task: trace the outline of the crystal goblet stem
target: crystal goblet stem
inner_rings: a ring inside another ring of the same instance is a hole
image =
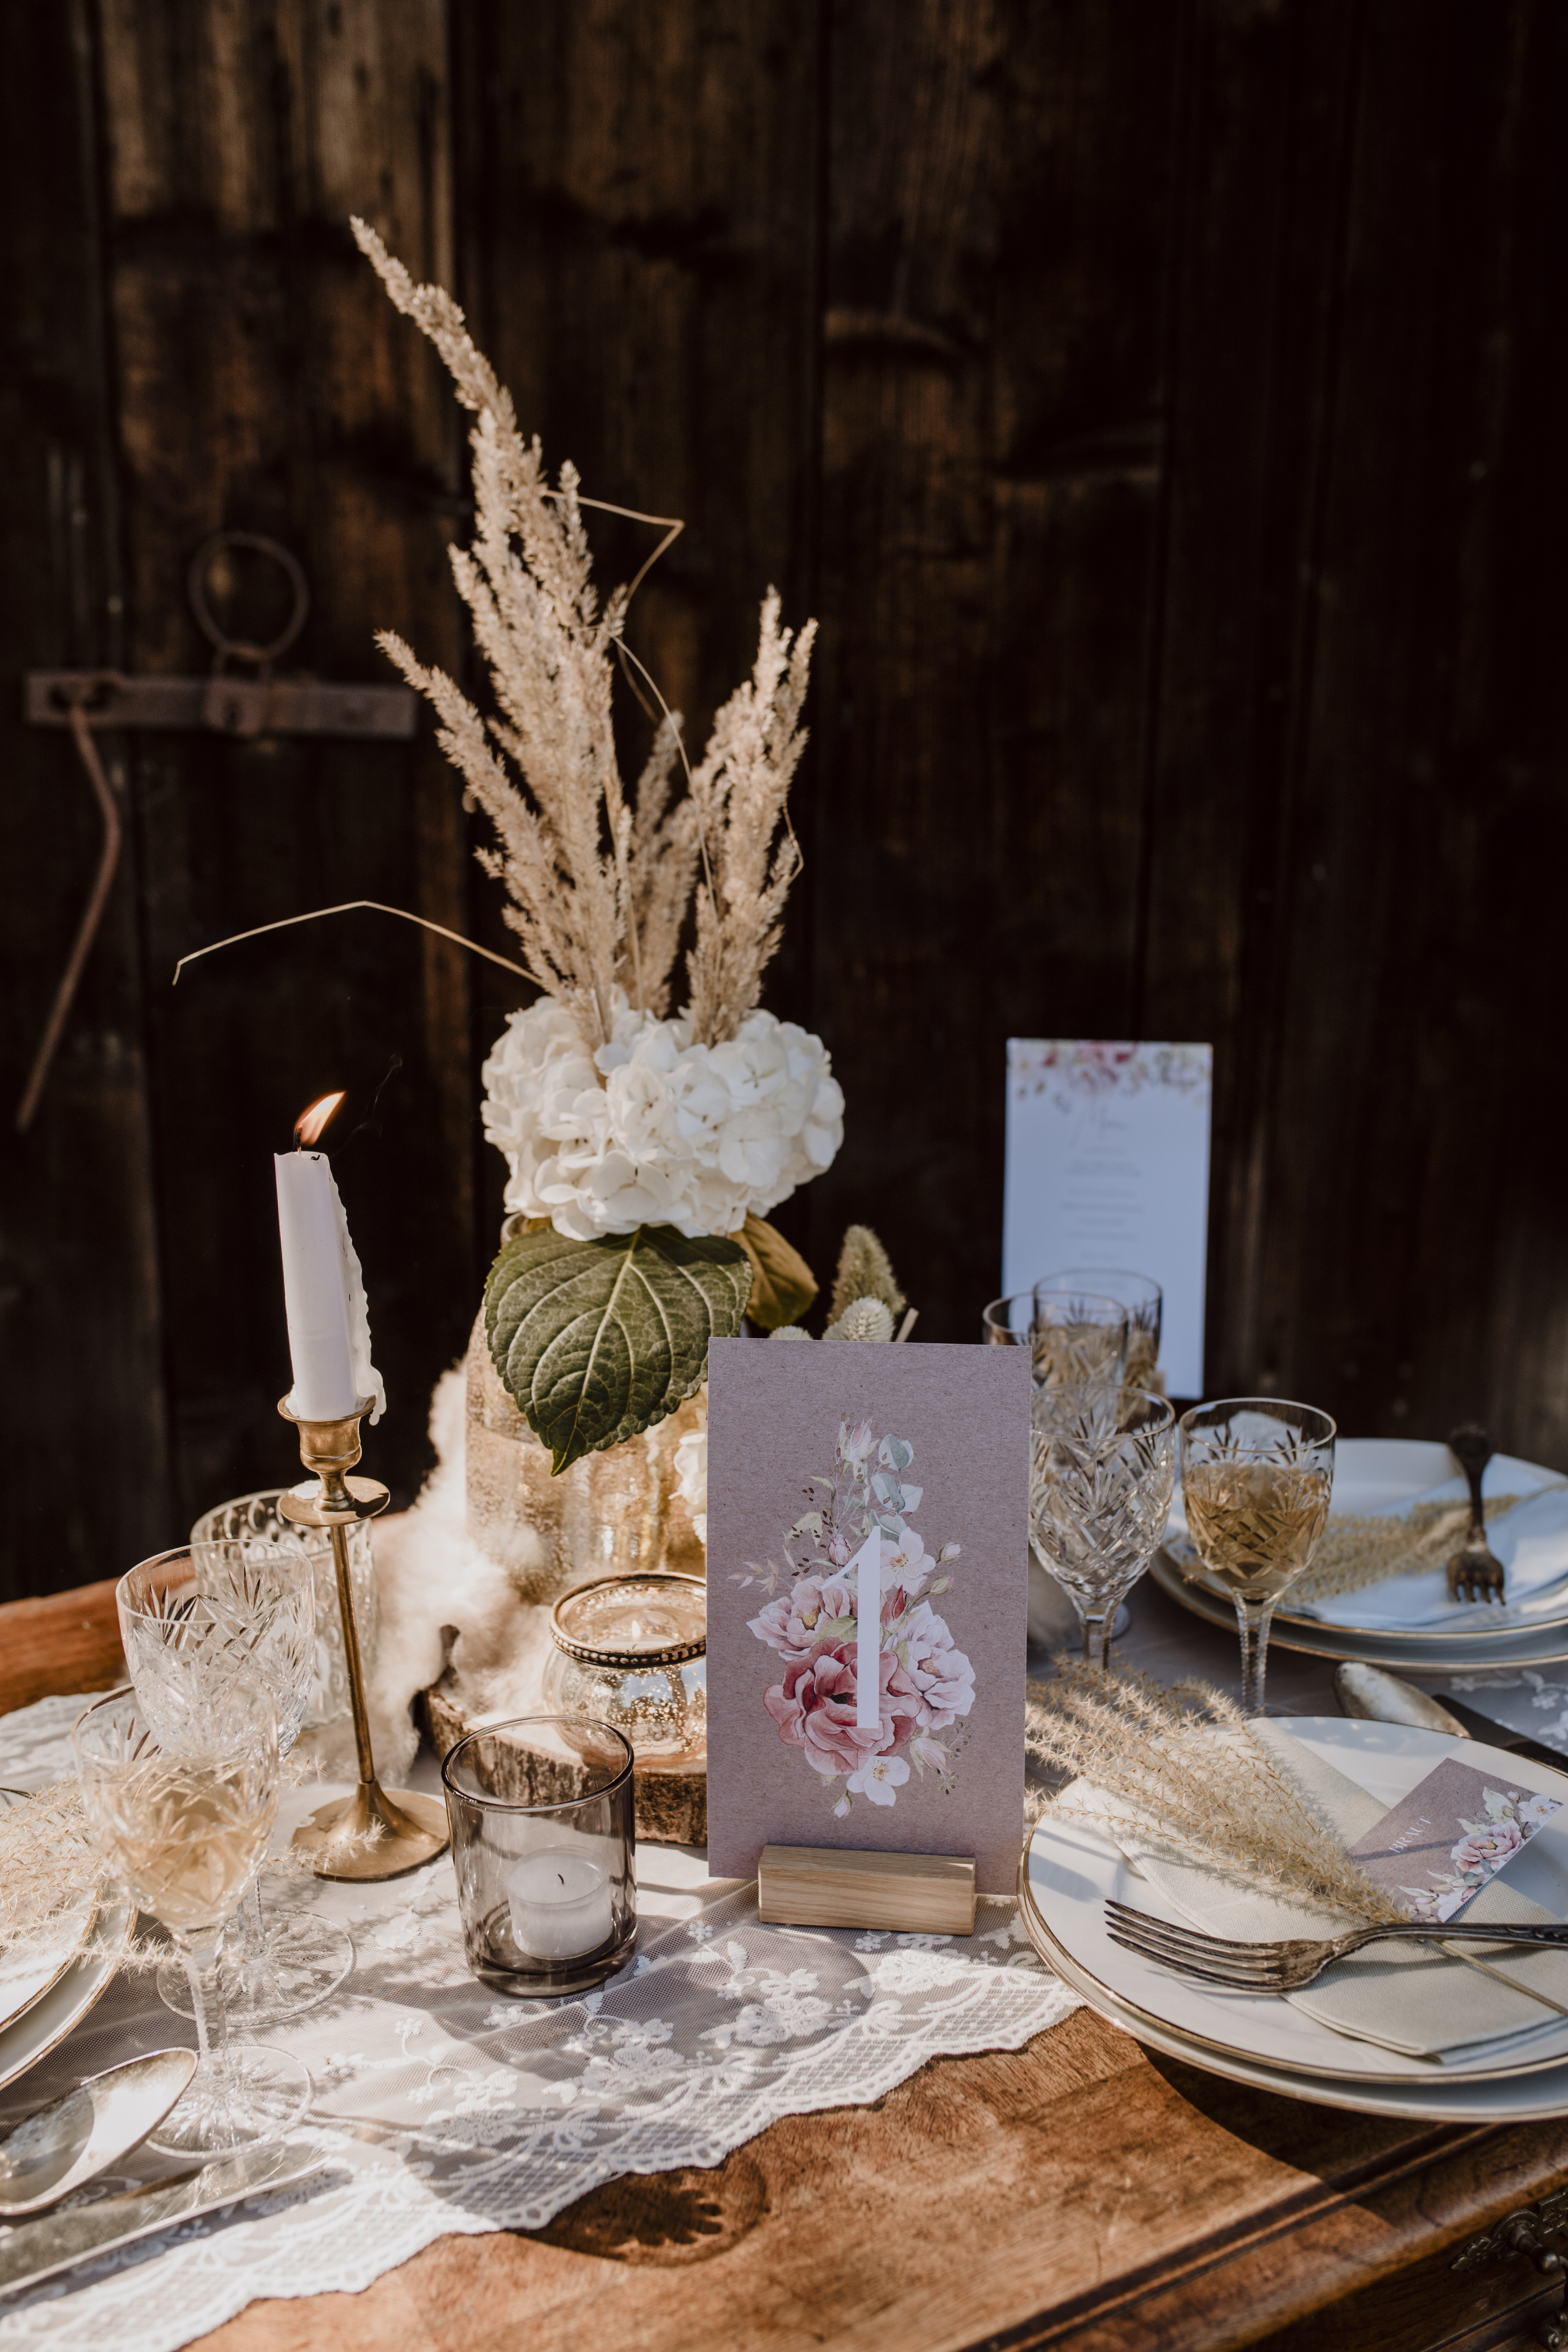
[[[1241,1706],[1244,1716],[1261,1717],[1265,1712],[1265,1688],[1268,1646],[1277,1596],[1260,1603],[1237,1593],[1234,1597],[1239,1636],[1241,1668]]]

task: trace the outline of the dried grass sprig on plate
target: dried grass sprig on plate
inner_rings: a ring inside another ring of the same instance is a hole
[[[5,1958],[65,1929],[69,1920],[102,1889],[106,1869],[89,1828],[79,1789],[72,1780],[53,1785],[0,1811],[0,1958]]]
[[[1309,1568],[1290,1589],[1290,1601],[1321,1601],[1360,1591],[1396,1575],[1445,1567],[1450,1555],[1461,1547],[1471,1517],[1468,1499],[1419,1502],[1397,1515],[1346,1515],[1330,1519]],[[1491,1528],[1523,1498],[1510,1495],[1486,1497],[1487,1523]]]
[[[1114,1835],[1128,1829],[1128,1812],[1137,1817],[1142,1835],[1180,1855],[1264,1888],[1373,1921],[1400,1922],[1406,1915],[1347,1856],[1330,1825],[1288,1778],[1232,1700],[1200,1681],[1185,1680],[1167,1688],[1143,1674],[1121,1668],[1107,1675],[1066,1654],[1055,1659],[1056,1680],[1027,1685],[1026,1742],[1038,1764],[1078,1783],[1057,1800],[1055,1811]]]

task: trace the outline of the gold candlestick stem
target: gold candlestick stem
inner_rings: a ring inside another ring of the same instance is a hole
[[[317,1489],[295,1488],[279,1497],[279,1514],[292,1524],[327,1528],[331,1544],[356,1744],[359,1784],[353,1796],[321,1808],[295,1833],[292,1845],[314,1856],[316,1876],[368,1883],[389,1879],[418,1866],[440,1853],[450,1841],[444,1803],[407,1790],[384,1790],[375,1771],[348,1559],[347,1527],[382,1512],[391,1496],[381,1482],[347,1475],[362,1456],[358,1423],[373,1401],[361,1398],[353,1415],[329,1422],[303,1421],[284,1399],[278,1410],[299,1428],[301,1461],[320,1480]]]

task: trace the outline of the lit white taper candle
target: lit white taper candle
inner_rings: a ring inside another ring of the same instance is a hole
[[[301,1420],[325,1421],[348,1417],[365,1394],[376,1400],[372,1420],[377,1420],[385,1399],[371,1361],[368,1317],[360,1269],[326,1154],[302,1148],[319,1135],[343,1097],[339,1094],[311,1107],[296,1128],[301,1148],[274,1156],[286,1307],[293,1377],[289,1405]]]
[[[875,1526],[850,1564],[858,1569],[857,1608],[857,1729],[878,1729],[880,1724],[879,1665],[881,1591],[880,1528]]]

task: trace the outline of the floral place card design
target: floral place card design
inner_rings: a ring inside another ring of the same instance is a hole
[[[1213,1049],[1210,1045],[1014,1038],[1008,1044],[1002,1294],[1023,1292],[1047,1275],[1087,1267],[1116,1268],[1150,1276],[1163,1292],[1163,1363],[1168,1393],[1180,1398],[1202,1397]]]
[[[977,1347],[728,1339],[710,1342],[708,1454],[708,1766],[710,1868],[715,1876],[751,1876],[766,1844],[973,1856],[981,1892],[1013,1892],[1022,1832],[1030,1380],[1026,1351]]]
[[[1439,1923],[1448,1921],[1521,1850],[1530,1838],[1561,1809],[1560,1800],[1523,1789],[1451,1757],[1445,1759],[1348,1852],[1371,1877],[1398,1900],[1413,1921]]]

